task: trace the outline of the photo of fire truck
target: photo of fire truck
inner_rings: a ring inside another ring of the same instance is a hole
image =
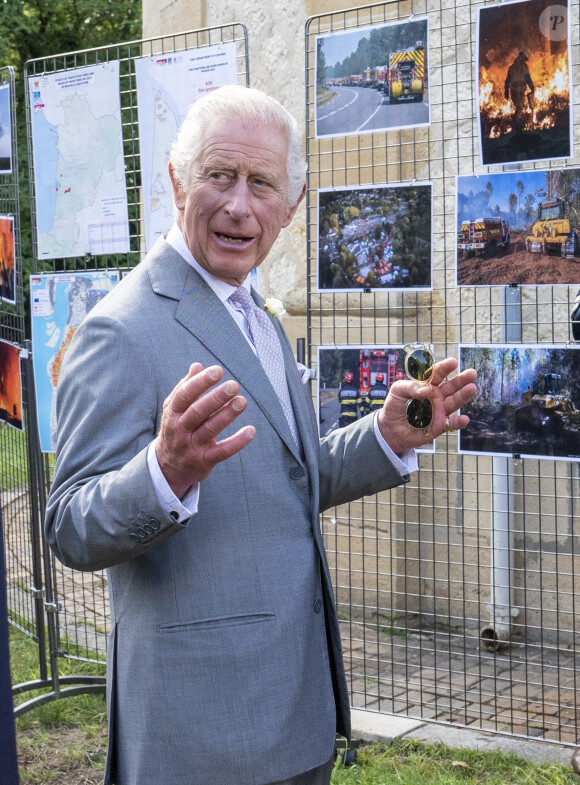
[[[423,101],[425,90],[425,48],[423,42],[418,41],[414,48],[397,50],[391,53],[389,58],[388,77],[385,82],[384,92],[388,95],[390,103],[395,103],[401,100],[411,100],[419,102]]]
[[[383,373],[384,381],[388,390],[393,382],[399,378],[403,378],[403,374],[397,371],[398,357],[398,350],[374,349],[359,349],[359,388],[361,397],[366,397],[371,387],[376,381],[376,377],[377,373]]]
[[[458,258],[479,255],[490,257],[496,255],[500,250],[507,251],[510,245],[510,230],[506,220],[502,218],[490,217],[481,218],[471,221],[463,221],[457,236]]]

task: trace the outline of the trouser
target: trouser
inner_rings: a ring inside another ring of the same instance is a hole
[[[291,778],[271,784],[272,785],[329,785],[334,765],[334,754],[328,762],[313,769]]]

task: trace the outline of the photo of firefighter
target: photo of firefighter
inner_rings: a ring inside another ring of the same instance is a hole
[[[22,392],[20,358],[20,352],[19,347],[0,339],[0,420],[20,431],[23,431],[22,414]]]
[[[536,345],[460,345],[460,371],[474,367],[478,373],[478,393],[460,412],[470,417],[470,424],[459,433],[459,452],[471,452],[539,458],[554,458],[577,461],[580,457],[580,347]]]
[[[0,299],[15,305],[15,291],[16,287],[15,278],[15,257],[14,234],[14,221],[13,217],[0,215]]]
[[[566,158],[572,155],[570,49],[570,30],[569,9],[565,1],[556,5],[547,0],[525,0],[518,2],[480,7],[478,15],[478,99],[481,163],[487,165]]]
[[[432,187],[430,183],[425,184],[377,186],[318,191],[318,289],[326,291],[403,289],[415,290],[432,288]]]
[[[333,431],[382,408],[391,385],[395,380],[404,379],[405,352],[402,345],[377,346],[373,345],[359,345],[346,347],[322,346],[318,348],[318,404],[320,437],[325,436]],[[434,442],[421,448],[420,452],[433,452],[435,448]]]
[[[315,82],[316,86],[315,129],[317,138],[375,132],[429,125],[430,111],[428,65],[428,19],[417,17],[411,21],[395,22],[316,36]]]
[[[580,282],[580,169],[567,168],[563,169],[519,171],[457,178],[457,286],[559,285],[570,285]]]

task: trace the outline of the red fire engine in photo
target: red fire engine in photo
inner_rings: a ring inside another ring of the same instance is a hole
[[[504,218],[481,218],[473,221],[463,221],[458,233],[457,246],[459,255],[470,256],[481,254],[489,257],[495,255],[500,248],[507,250],[510,243],[510,229]]]
[[[393,51],[389,56],[388,80],[385,84],[385,93],[388,93],[390,103],[395,103],[402,99],[407,99],[422,102],[425,91],[425,49],[422,42],[418,42],[414,48]]]
[[[361,349],[359,363],[359,388],[361,397],[366,396],[369,392],[371,385],[376,382],[376,374],[381,372],[384,376],[384,382],[389,390],[392,383],[398,378],[397,373],[398,350],[377,350]]]

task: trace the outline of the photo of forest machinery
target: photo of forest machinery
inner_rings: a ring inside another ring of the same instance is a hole
[[[556,373],[540,373],[537,379],[533,381],[532,387],[522,393],[520,402],[516,404],[509,404],[504,408],[503,415],[506,419],[512,422],[515,430],[542,431],[554,433],[580,434],[580,411],[564,390],[561,375]]]
[[[510,230],[507,221],[502,218],[479,218],[472,221],[463,221],[457,237],[458,258],[466,258],[471,256],[480,255],[488,257],[495,256],[501,249],[505,252],[509,250],[510,242]]]
[[[383,374],[384,378],[384,382],[388,390],[394,381],[400,379],[404,378],[404,374],[398,371],[398,350],[376,349],[361,349],[359,352],[359,367],[358,371],[359,389],[362,398],[370,392],[370,387],[376,383],[376,376],[379,372]]]
[[[576,228],[571,225],[570,219],[566,215],[566,204],[564,200],[557,198],[549,198],[539,203],[537,220],[533,224],[526,238],[526,248],[528,252],[533,253],[551,254],[560,256],[564,258],[574,258],[580,254],[580,237]]]

